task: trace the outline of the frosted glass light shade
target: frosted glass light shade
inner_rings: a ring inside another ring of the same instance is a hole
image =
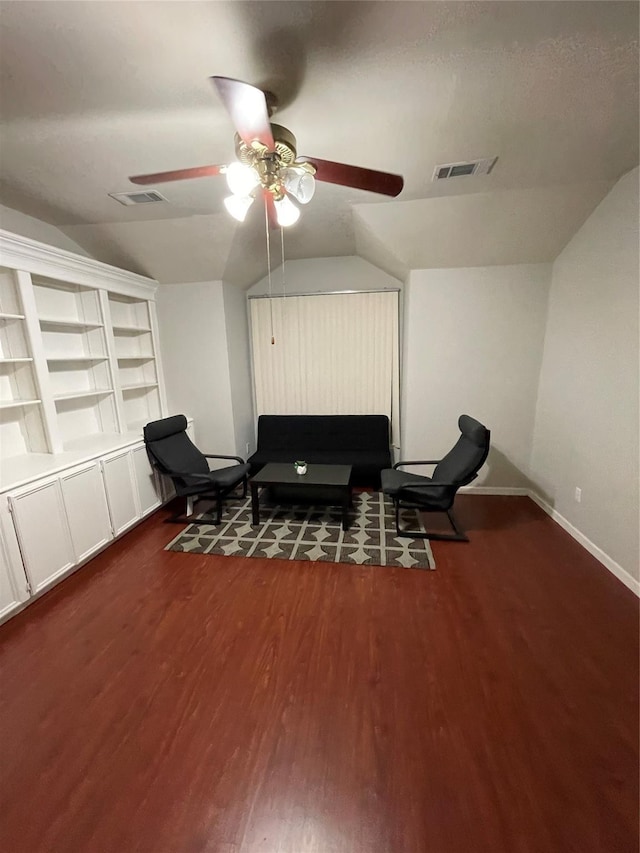
[[[253,189],[260,183],[259,178],[255,170],[251,167],[237,162],[233,162],[226,168],[226,179],[229,188],[234,195],[243,196],[248,196]]]
[[[289,198],[285,195],[282,199],[276,199],[274,202],[278,224],[284,227],[292,225],[299,219],[300,213],[299,209],[293,204]]]
[[[248,210],[254,200],[253,198],[248,196],[232,195],[224,199],[224,203],[227,210],[235,219],[241,222],[245,220]]]
[[[315,190],[315,180],[313,176],[305,170],[300,170],[293,168],[288,168],[285,173],[284,182],[285,189],[294,196],[299,203],[306,204],[310,202],[313,197]]]

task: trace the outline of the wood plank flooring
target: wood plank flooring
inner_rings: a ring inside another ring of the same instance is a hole
[[[433,543],[437,572],[188,555],[161,550],[177,531],[158,513],[0,629],[0,850],[12,853],[398,853],[636,853],[638,846],[638,600],[527,498],[461,496],[456,507],[472,543]]]

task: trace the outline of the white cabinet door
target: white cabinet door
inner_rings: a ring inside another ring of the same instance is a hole
[[[12,517],[9,508],[8,498],[3,494],[0,498],[0,622],[5,619],[25,601],[30,597],[29,588]]]
[[[162,491],[158,475],[152,468],[147,455],[146,447],[143,445],[139,447],[134,447],[131,452],[138,494],[140,512],[143,517],[161,505],[162,501]]]
[[[0,620],[11,612],[20,605],[21,599],[14,580],[5,550],[4,544],[0,539]]]
[[[167,502],[171,500],[176,497],[176,491],[172,481],[170,477],[164,474],[161,479],[162,479],[162,486],[163,502]]]
[[[128,450],[119,452],[103,459],[102,466],[109,510],[114,535],[118,536],[140,517],[134,480],[134,475],[131,454]]]
[[[48,479],[9,495],[9,502],[28,578],[34,593],[44,588],[57,577],[73,567],[76,562],[69,530],[59,479]]]
[[[112,537],[110,518],[107,504],[104,484],[100,467],[95,463],[67,472],[60,477],[61,487],[71,535],[77,561],[83,561],[92,553],[105,545]]]

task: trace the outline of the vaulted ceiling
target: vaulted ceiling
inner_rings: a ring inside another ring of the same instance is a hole
[[[552,261],[617,178],[638,163],[638,4],[634,2],[121,2],[22,2],[1,2],[1,163],[0,203],[55,225],[97,258],[170,282],[225,278],[246,285],[262,277],[265,269],[264,222],[258,209],[240,226],[222,208],[227,185],[222,177],[158,185],[168,204],[122,207],[107,194],[132,190],[129,175],[233,160],[233,127],[207,78],[213,74],[238,78],[275,92],[281,105],[275,119],[296,133],[299,153],[404,174],[406,186],[397,200],[321,183],[297,225],[285,232],[286,257],[297,258],[359,254],[397,275],[410,268]],[[498,155],[492,174],[433,183],[435,164]]]

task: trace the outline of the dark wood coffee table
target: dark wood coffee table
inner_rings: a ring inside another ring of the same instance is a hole
[[[342,528],[346,531],[349,525],[348,510],[351,503],[351,490],[350,481],[352,465],[340,465],[308,464],[306,473],[302,475],[297,474],[293,463],[267,463],[249,482],[251,491],[252,513],[252,524],[259,525],[259,489],[272,486],[285,486],[293,489],[295,493],[299,491],[306,501],[312,499],[317,494],[319,503],[331,503],[335,499],[342,508]]]

